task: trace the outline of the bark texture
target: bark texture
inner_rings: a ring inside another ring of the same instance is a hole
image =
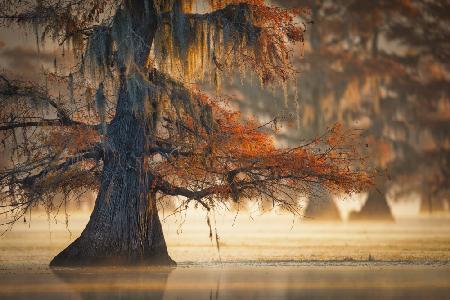
[[[50,264],[52,266],[114,265],[129,264],[147,264],[170,265],[175,264],[169,256],[157,210],[155,193],[151,191],[151,177],[147,175],[144,164],[144,154],[152,128],[145,119],[134,112],[134,103],[129,99],[126,87],[126,81],[122,79],[116,116],[108,128],[108,140],[104,143],[105,151],[104,166],[101,186],[91,218],[81,236],[54,258]]]
[[[115,117],[108,126],[104,144],[103,172],[100,189],[93,212],[88,223],[81,236],[60,253],[51,262],[49,266],[131,265],[176,265],[168,254],[167,248],[157,210],[155,192],[151,190],[152,184],[151,177],[146,171],[144,158],[146,151],[153,141],[155,122],[157,115],[157,111],[148,112],[145,108],[144,101],[149,101],[154,108],[158,105],[157,99],[133,99],[133,94],[128,90],[127,83],[128,70],[126,65],[120,65],[120,86]],[[137,47],[131,58],[137,66],[144,66],[150,48],[152,44],[157,27],[157,17],[153,1],[149,0],[126,0],[125,9],[130,13],[132,22],[131,26],[137,39],[149,47]]]
[[[78,239],[77,239],[51,261],[50,266],[82,266],[105,265],[176,265],[168,254],[160,220],[157,212],[155,194],[149,194],[142,183],[145,178],[137,170],[130,166],[124,170],[116,160],[105,166],[102,188],[98,196],[94,210],[86,227]]]

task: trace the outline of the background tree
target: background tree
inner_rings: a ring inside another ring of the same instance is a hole
[[[398,160],[393,163],[393,172],[399,183],[414,191],[418,191],[422,196],[422,211],[431,212],[437,212],[445,210],[445,202],[449,205],[448,165],[450,160],[449,147],[450,133],[449,118],[450,114],[449,65],[450,45],[446,41],[450,34],[450,4],[446,1],[435,0],[427,2],[413,1],[416,14],[396,19],[388,36],[390,40],[399,41],[407,51],[397,58],[406,69],[405,76],[397,79],[398,90],[402,90],[404,117],[400,120],[408,130],[407,139],[410,149],[403,148]]]
[[[251,70],[263,85],[284,83],[296,73],[290,62],[291,44],[303,41],[303,29],[297,26],[293,18],[302,11],[267,6],[261,1],[211,1],[196,6],[193,1],[134,0],[118,1],[7,1],[3,1],[1,17],[6,25],[16,22],[22,26],[30,24],[36,27],[38,43],[50,37],[62,45],[70,46],[78,64],[66,70],[60,67],[57,73],[47,73],[44,85],[24,81],[5,74],[0,77],[2,109],[0,116],[4,151],[9,153],[10,161],[0,172],[3,214],[11,218],[4,224],[12,224],[35,205],[43,203],[50,209],[55,208],[54,195],[62,193],[64,203],[84,190],[99,190],[95,206],[88,224],[79,237],[52,260],[51,266],[74,265],[151,263],[174,264],[168,254],[157,210],[158,199],[170,196],[181,196],[185,206],[192,201],[208,211],[229,201],[264,200],[295,213],[298,208],[297,194],[307,194],[313,184],[344,192],[360,191],[372,181],[355,163],[361,159],[355,147],[355,135],[335,125],[325,134],[309,143],[292,148],[277,148],[273,139],[263,128],[273,125],[273,121],[261,126],[252,120],[244,121],[227,104],[226,99],[204,94],[192,82],[212,81],[219,93],[221,79],[237,69],[243,76]]]
[[[372,107],[363,104],[356,115],[370,117],[371,123],[367,130],[369,144],[378,154],[377,166],[387,170],[389,180],[380,181],[376,191],[371,191],[359,217],[370,218],[387,218],[387,207],[385,198],[388,192],[394,190],[406,193],[416,190],[422,191],[427,190],[416,183],[430,181],[430,174],[442,174],[440,168],[445,165],[440,158],[446,155],[446,141],[449,136],[433,126],[437,122],[441,123],[449,109],[444,107],[450,93],[445,87],[449,78],[445,71],[448,67],[442,58],[448,56],[448,45],[439,39],[448,34],[449,14],[439,12],[448,11],[448,2],[436,0],[427,2],[419,1],[381,1],[363,4],[356,2],[348,6],[349,18],[356,22],[351,31],[352,40],[367,44],[359,51],[367,54],[358,56],[364,58],[360,64],[352,64],[365,66],[367,70],[361,74],[359,81],[360,98],[364,101],[365,97],[370,96],[369,100],[373,103]],[[436,164],[425,158],[431,149],[435,152]],[[424,76],[423,67],[434,69]],[[365,85],[369,87],[370,94],[364,92]],[[445,191],[446,187],[442,186],[436,190]]]
[[[437,209],[443,207],[448,194],[445,180],[448,158],[448,71],[448,43],[444,42],[449,26],[448,3],[444,1],[306,1],[276,1],[286,7],[302,6],[311,8],[311,22],[304,48],[304,56],[300,58],[301,70],[297,85],[289,90],[292,96],[287,108],[298,113],[298,129],[284,131],[281,137],[288,144],[292,144],[305,137],[317,135],[317,131],[337,122],[362,130],[368,148],[371,154],[371,164],[386,174],[378,179],[378,185],[368,192],[366,203],[361,212],[352,216],[361,219],[393,219],[386,199],[387,193],[396,198],[416,192],[423,194],[424,209],[428,211],[429,204]],[[281,105],[271,110],[271,94],[261,95],[258,107],[251,102],[241,101],[241,108],[261,114],[268,110],[272,116],[277,115]],[[430,198],[431,189],[435,195]]]

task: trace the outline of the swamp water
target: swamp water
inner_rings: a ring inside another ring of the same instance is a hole
[[[0,239],[0,299],[363,299],[450,299],[450,218],[423,218],[401,219],[394,223],[376,224],[354,223],[322,223],[303,221],[292,222],[292,218],[278,215],[251,217],[241,214],[234,222],[234,216],[217,216],[217,227],[220,240],[220,252],[209,239],[209,230],[202,215],[194,215],[186,220],[169,220],[163,224],[170,254],[179,266],[175,268],[115,268],[49,269],[47,265],[51,258],[78,236],[88,220],[88,214],[74,213],[69,219],[69,228],[65,228],[63,220],[47,222],[44,217],[32,219],[31,227],[22,222]]]

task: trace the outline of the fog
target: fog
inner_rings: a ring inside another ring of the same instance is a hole
[[[220,238],[220,251],[209,238],[209,231],[203,211],[189,209],[185,220],[181,216],[169,217],[163,224],[170,255],[179,265],[175,268],[128,268],[48,269],[48,261],[79,235],[89,217],[89,212],[69,211],[69,225],[66,229],[64,214],[49,220],[44,212],[36,212],[32,215],[31,224],[22,222],[5,235],[0,242],[0,299],[27,299],[31,296],[48,299],[280,299],[323,299],[331,296],[335,299],[358,299],[363,296],[369,299],[416,299],[425,298],[444,299],[450,290],[449,275],[450,219],[442,217],[401,217],[394,223],[378,223],[318,222],[273,212],[264,214],[245,212],[236,213],[224,212],[216,214],[217,232]]]

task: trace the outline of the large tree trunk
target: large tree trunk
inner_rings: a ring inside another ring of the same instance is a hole
[[[143,143],[143,129],[136,118],[127,114],[123,117],[115,119],[110,129],[113,151],[107,151],[109,158],[105,159],[105,164],[101,186],[91,218],[80,237],[54,258],[50,264],[52,266],[114,265],[127,264],[156,264],[160,265],[175,264],[168,254],[160,220],[157,211],[155,194],[150,192],[151,182],[145,171],[142,155]]]
[[[341,219],[338,208],[334,202],[331,198],[321,198],[313,201],[309,200],[307,207],[305,211],[304,215],[308,220],[321,221],[341,221]]]
[[[127,82],[127,71],[136,72],[128,69],[124,62],[118,61],[120,69],[120,87],[115,116],[107,129],[107,134],[104,140],[104,166],[100,189],[91,218],[80,237],[54,258],[51,262],[50,266],[116,265],[130,264],[159,265],[175,265],[174,261],[169,257],[156,205],[156,194],[151,191],[152,183],[145,166],[145,155],[153,140],[157,115],[157,111],[148,111],[144,102],[149,101],[152,107],[158,107],[157,99],[133,99],[133,93],[128,91]],[[131,15],[131,26],[138,42],[143,42],[149,47],[137,47],[133,55],[134,64],[143,68],[157,28],[157,16],[152,0],[127,0],[124,7]]]
[[[176,265],[168,254],[160,220],[157,212],[154,194],[149,195],[146,199],[138,194],[147,194],[140,187],[142,178],[132,170],[125,171],[112,168],[105,173],[103,187],[98,196],[95,207],[88,224],[79,237],[51,261],[50,266],[77,266],[110,265]]]

